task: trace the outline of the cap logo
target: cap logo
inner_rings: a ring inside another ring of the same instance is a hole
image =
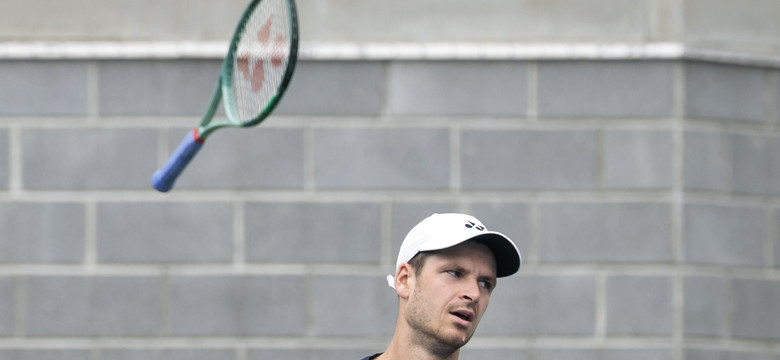
[[[484,231],[485,229],[485,227],[481,225],[479,225],[471,221],[468,221],[465,225],[466,228],[470,228],[468,229],[474,228],[480,231]]]

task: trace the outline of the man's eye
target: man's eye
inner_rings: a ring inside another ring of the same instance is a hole
[[[479,285],[484,288],[488,290],[491,290],[493,286],[493,284],[487,281],[479,281]]]
[[[460,277],[460,272],[453,270],[449,270],[445,272],[449,273],[448,274],[454,277]]]

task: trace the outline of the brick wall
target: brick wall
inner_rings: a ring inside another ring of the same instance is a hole
[[[694,61],[682,58],[662,60],[346,61],[301,61],[289,92],[277,112],[259,128],[215,132],[169,195],[152,191],[148,179],[199,118],[212,92],[220,61],[207,59],[144,59],[0,60],[0,359],[355,359],[384,349],[393,330],[397,300],[384,281],[406,230],[432,212],[467,211],[516,240],[526,260],[520,274],[501,281],[477,335],[463,352],[463,359],[780,359],[780,243],[778,239],[780,180],[780,77],[777,68]]]

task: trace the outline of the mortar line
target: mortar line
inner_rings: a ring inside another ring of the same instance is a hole
[[[316,190],[316,181],[315,177],[316,173],[315,154],[315,129],[307,127],[303,129],[303,184],[303,192],[311,192]]]
[[[245,209],[246,203],[242,201],[235,201],[233,205],[233,267],[242,268],[246,265],[246,220]]]
[[[158,290],[160,294],[160,304],[159,313],[160,317],[159,326],[160,335],[170,335],[171,331],[170,320],[171,300],[170,289],[170,279],[171,277],[167,267],[160,267],[159,272]]]
[[[316,283],[314,271],[310,266],[307,266],[305,277],[306,292],[304,301],[306,314],[305,315],[305,334],[302,338],[307,338],[315,335],[316,331],[315,324],[316,326],[316,302],[314,298],[316,291]]]
[[[246,345],[242,343],[240,343],[235,346],[234,350],[235,358],[237,360],[247,360],[248,358],[248,349]]]
[[[767,204],[765,211],[766,215],[767,231],[764,242],[765,259],[765,267],[767,270],[772,268],[774,265],[774,241],[777,237],[777,224],[774,220],[776,217],[776,210],[771,203]]]
[[[86,106],[87,122],[90,124],[97,124],[99,121],[99,66],[96,60],[92,60],[86,62]]]
[[[392,116],[391,102],[392,72],[393,63],[389,61],[378,61],[380,67],[381,81],[382,86],[380,87],[381,95],[379,109],[379,114],[381,118],[386,118]]]
[[[526,262],[530,260],[533,263],[540,263],[540,248],[539,233],[540,223],[539,225],[540,213],[539,204],[535,201],[533,201],[528,204],[529,211],[528,218],[530,229],[528,248],[528,258],[523,260],[523,265],[527,266]]]
[[[15,303],[14,310],[14,337],[22,338],[26,335],[27,329],[26,319],[27,303],[27,285],[26,278],[20,275],[14,277],[14,299]]]
[[[595,164],[597,175],[597,189],[602,190],[606,188],[605,184],[607,180],[606,167],[607,160],[606,147],[606,135],[607,129],[602,128],[595,130],[596,144],[596,164]]]
[[[651,265],[644,264],[636,265],[605,265],[583,264],[564,265],[560,264],[552,265],[531,264],[524,262],[521,276],[591,276],[598,271],[637,276],[672,276],[679,272],[684,276],[703,277],[723,277],[775,281],[780,281],[780,270],[750,267],[739,267],[722,268],[715,266],[685,266],[678,270],[668,268],[662,263]],[[387,274],[385,266],[370,265],[298,264],[282,264],[278,265],[258,264],[248,265],[238,272],[232,265],[221,263],[190,263],[165,265],[166,272],[173,275],[185,277],[192,276],[220,276],[241,274],[246,275],[280,275],[305,276],[310,270],[320,275],[371,276],[382,276]],[[61,277],[82,276],[105,277],[115,276],[138,277],[160,277],[160,266],[151,264],[129,265],[102,265],[93,269],[86,269],[82,264],[41,266],[33,265],[0,265],[0,276],[40,276]]]
[[[11,195],[20,195],[23,191],[23,138],[22,129],[15,125],[11,125],[8,129],[9,152],[8,157],[8,190]]]
[[[608,318],[607,313],[608,303],[607,299],[608,287],[608,275],[603,272],[598,272],[594,274],[596,287],[595,292],[594,337],[600,341],[604,341],[607,336],[607,324]]]
[[[161,166],[165,163],[170,154],[169,130],[166,126],[158,129],[158,165]]]
[[[393,253],[393,235],[392,230],[394,204],[388,202],[381,205],[381,212],[380,210],[381,218],[381,232],[380,239],[381,243],[380,258],[380,265],[388,265],[388,267],[394,266]]]
[[[676,270],[671,279],[673,284],[672,293],[672,360],[684,360],[684,349],[684,278],[681,268],[685,260],[685,250],[683,242],[684,210],[684,142],[685,92],[685,69],[683,63],[679,61],[673,65],[673,117],[677,119],[672,129],[672,189],[670,229],[670,243]]]
[[[526,66],[526,88],[527,96],[526,100],[527,112],[526,116],[529,121],[538,121],[538,91],[539,65],[537,61],[531,61]]]
[[[462,190],[462,172],[461,165],[462,161],[461,154],[461,138],[462,140],[461,132],[463,131],[459,125],[453,125],[449,132],[450,149],[450,191],[457,193]]]
[[[94,269],[97,265],[98,260],[97,239],[97,208],[98,206],[95,200],[90,200],[85,203],[85,220],[84,224],[85,230],[84,257],[84,264],[87,269]]]
[[[778,98],[777,87],[778,83],[777,80],[778,72],[771,70],[765,70],[766,73],[765,78],[764,105],[765,103],[765,117],[764,121],[769,131],[777,124],[777,110],[778,112],[776,100]]]

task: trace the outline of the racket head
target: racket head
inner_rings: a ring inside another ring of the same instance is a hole
[[[298,49],[298,23],[297,12],[294,0],[253,0],[246,9],[234,33],[227,56],[223,62],[220,83],[226,117],[228,125],[245,127],[257,125],[269,115],[280,101],[292,78],[297,61]]]

